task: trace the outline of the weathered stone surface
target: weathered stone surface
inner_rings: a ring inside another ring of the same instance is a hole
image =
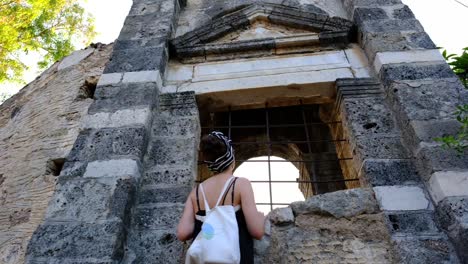
[[[350,131],[354,137],[371,135],[381,133],[396,133],[397,131],[391,113],[384,103],[384,98],[375,97],[373,98],[360,98],[344,99],[342,105],[344,111],[343,116],[346,121],[347,126],[350,127]]]
[[[458,253],[461,262],[464,263],[468,262],[468,253],[466,249],[468,248],[468,196],[461,196],[459,197],[449,197],[440,202],[437,208],[438,218],[441,223],[442,227],[446,230]]]
[[[105,70],[105,73],[128,72],[147,71],[163,69],[165,68],[167,61],[167,50],[163,47],[151,47],[147,48],[129,49],[122,50],[118,50],[114,52],[112,57],[109,62]]]
[[[147,166],[162,165],[185,165],[192,164],[194,161],[195,154],[197,150],[197,144],[198,142],[193,139],[188,139],[157,137],[153,137],[149,153],[146,158],[147,162],[146,161]]]
[[[85,174],[84,173],[83,177],[88,178],[104,178],[108,177],[117,178],[139,178],[141,173],[140,162],[136,160],[126,159],[117,159],[119,160],[97,161],[88,163]]]
[[[338,219],[321,215],[309,214],[311,215],[297,215],[294,227],[279,227],[273,228],[272,232],[270,248],[267,254],[264,255],[263,263],[380,263],[393,263],[393,258],[390,252],[389,236],[382,215],[378,214],[368,215],[362,215],[348,219]]]
[[[363,33],[361,42],[362,42],[365,51],[370,61],[373,61],[375,54],[379,52],[400,51],[414,50],[427,49],[435,49],[436,46],[425,32],[379,32],[377,33]]]
[[[77,65],[75,59],[62,70],[58,70],[59,63],[55,64],[11,98],[0,105],[0,263],[11,264],[24,263],[24,254],[31,235],[43,219],[49,201],[54,189],[56,177],[46,172],[48,161],[52,159],[66,158],[79,132],[81,121],[93,99],[80,97],[80,89],[85,83],[88,78],[99,78],[112,50],[112,45],[102,45],[98,44],[86,50],[94,50],[92,54],[81,60]],[[84,171],[77,168],[72,175],[80,175]],[[11,117],[13,112],[17,113],[12,120]],[[67,162],[62,172],[68,167]],[[31,217],[26,217],[28,210]]]
[[[121,221],[109,221],[102,223],[94,223],[90,224],[80,223],[47,223],[43,224],[37,229],[32,238],[28,247],[26,263],[35,263],[35,258],[47,257],[50,258],[63,258],[67,257],[117,259],[123,255],[123,226]]]
[[[192,137],[199,135],[199,131],[198,117],[190,117],[192,116],[177,118],[169,118],[162,116],[158,116],[153,119],[152,131],[153,135],[160,136]]]
[[[124,158],[125,157],[129,158],[140,159],[145,150],[144,148],[147,135],[145,127],[141,127],[137,128],[113,128],[97,130],[85,130],[81,131],[76,141],[72,150],[67,158],[70,161],[89,161]]]
[[[135,209],[134,216],[134,225],[136,230],[174,230],[182,214],[184,206],[183,204],[169,204],[161,204],[140,206]]]
[[[143,185],[168,184],[191,185],[195,179],[195,169],[194,164],[187,166],[158,166],[151,170],[147,169],[141,180]]]
[[[144,189],[139,192],[137,201],[139,204],[154,203],[177,203],[184,204],[192,188],[190,186],[186,187],[174,186],[157,186],[159,187],[154,187],[150,189]]]
[[[456,106],[462,103],[461,99],[465,94],[462,86],[458,79],[452,78],[447,79],[434,77],[434,79],[399,82],[392,83],[388,88],[389,97],[397,114],[397,118],[406,123],[413,120],[450,119],[454,118],[453,114],[456,110]],[[429,74],[422,78],[432,78]],[[406,79],[411,77],[402,77]]]
[[[453,72],[450,68],[447,63],[417,63],[407,64],[401,63],[403,64],[396,64],[384,65],[381,69],[380,73],[380,77],[386,86],[391,82],[402,80],[409,80],[430,79],[434,80],[439,79],[450,78],[454,78],[456,77]]]
[[[395,185],[414,184],[420,182],[420,178],[416,171],[416,167],[412,164],[411,160],[385,159],[366,159],[363,164],[360,173],[360,177],[365,179],[366,182],[373,186],[391,185]]]
[[[113,112],[128,108],[134,108],[140,106],[146,107],[154,105],[157,98],[158,88],[158,84],[153,82],[147,83],[128,83],[116,85],[100,86],[96,89],[95,96],[96,101],[91,106],[88,113],[93,114],[99,112]]]
[[[443,148],[440,144],[421,144],[420,149],[415,153],[418,160],[417,166],[420,173],[423,176],[427,179],[433,172],[440,171],[460,171],[468,169],[468,155],[461,155],[453,149],[447,149]]]
[[[106,179],[86,179],[66,180],[59,182],[49,204],[46,215],[46,220],[63,221],[81,221],[91,223],[95,223],[96,221],[117,218],[124,220],[125,214],[135,190],[135,181],[131,179],[116,179],[108,178]]]
[[[156,264],[161,263],[182,263],[185,259],[184,244],[176,239],[175,232],[167,230],[157,231],[152,229],[151,232],[145,231],[136,231],[131,233],[129,237],[129,244],[126,252],[125,263],[139,264],[140,263],[152,263]]]
[[[61,177],[79,177],[84,175],[88,163],[86,162],[74,162],[68,161],[66,162],[65,162],[60,174]]]
[[[417,186],[379,186],[373,188],[375,192],[376,197],[382,210],[394,211],[415,210],[424,210],[431,209],[431,204],[427,198],[422,188]]]
[[[284,208],[279,208],[275,209],[269,214],[269,218],[272,223],[278,225],[282,225],[292,223],[294,222],[294,216],[291,207],[288,207]]]
[[[452,171],[436,172],[433,174],[431,176],[428,183],[428,188],[431,195],[435,202],[437,203],[447,197],[456,196],[468,196],[468,170],[459,172],[457,171]]]
[[[390,230],[397,233],[415,235],[430,235],[437,234],[439,231],[434,221],[434,214],[430,211],[424,211],[420,212],[416,211],[417,212],[397,213],[386,213],[387,218]]]
[[[405,159],[409,158],[408,150],[402,145],[401,138],[396,134],[392,134],[388,135],[384,134],[380,135],[378,134],[376,135],[371,135],[361,136],[354,139],[357,142],[351,142],[353,145],[353,152],[360,160],[362,162],[367,159],[371,158],[382,159]]]
[[[328,216],[331,215],[337,218],[341,218],[343,217],[348,218],[362,214],[372,214],[378,212],[378,205],[374,197],[374,194],[371,189],[353,189],[341,191],[314,196],[303,202],[295,202],[290,205],[295,215],[302,214],[319,214]]]
[[[401,8],[393,10],[392,14],[393,18],[398,19],[414,19],[415,17],[413,13],[410,8],[406,5],[405,5]]]
[[[392,243],[399,258],[399,263],[408,264],[425,264],[429,263],[446,264],[459,263],[457,258],[453,251],[450,247],[447,239],[443,237],[433,237],[430,236],[426,237],[394,237]]]
[[[144,107],[146,108],[117,110],[116,112],[111,113],[101,112],[86,116],[81,126],[86,129],[96,129],[116,127],[133,126],[149,126],[150,116],[150,107]]]
[[[356,23],[361,24],[365,21],[371,20],[388,19],[388,16],[385,11],[381,8],[364,8],[360,7],[355,9],[354,14],[354,19]]]
[[[380,20],[369,20],[365,21],[361,24],[362,26],[360,29],[365,33],[387,33],[405,31],[422,32],[423,28],[419,21],[415,19],[395,20],[382,19]]]

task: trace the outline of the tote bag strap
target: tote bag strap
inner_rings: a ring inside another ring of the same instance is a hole
[[[224,186],[216,203],[214,207],[218,206],[221,200],[223,195],[230,184],[234,178],[232,175],[226,182],[224,185]],[[205,207],[205,211],[208,213],[210,210],[209,204],[208,204],[204,190],[203,186],[204,185],[200,184],[200,190],[203,196]]]

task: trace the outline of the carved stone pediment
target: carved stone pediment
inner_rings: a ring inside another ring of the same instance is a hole
[[[279,48],[283,49],[292,47],[317,46],[346,46],[353,36],[353,22],[337,17],[331,17],[323,13],[317,13],[283,5],[269,4],[251,4],[244,7],[215,17],[208,23],[171,41],[171,53],[180,59],[185,59],[193,57],[204,57],[211,56],[253,52],[257,55],[262,52],[268,53]]]

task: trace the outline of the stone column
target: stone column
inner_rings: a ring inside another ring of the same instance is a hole
[[[466,201],[468,196],[468,155],[457,155],[455,151],[443,149],[440,144],[435,142],[433,138],[456,133],[459,127],[453,115],[457,105],[466,104],[468,100],[468,94],[450,68],[409,8],[399,0],[368,1],[364,0],[343,0],[344,4],[353,18],[359,30],[359,42],[366,53],[384,87],[388,103],[402,132],[403,141],[409,152],[410,157],[415,160],[417,170],[425,186],[427,186],[439,214],[439,219],[455,246],[462,262],[468,262],[466,247],[468,239],[468,210]],[[411,263],[410,257],[406,256],[404,260]],[[408,246],[418,244],[407,241]]]
[[[142,177],[135,207],[132,216],[132,221],[127,246],[125,263],[183,263],[184,257],[183,244],[175,238],[177,224],[184,208],[184,204],[192,188],[196,175],[196,167],[200,134],[198,110],[193,92],[171,94],[164,94],[160,96],[160,106],[155,116],[148,151],[146,155],[144,164],[145,172]]]
[[[113,54],[98,83],[95,95],[95,100],[89,110],[73,148],[67,158],[52,199],[47,210],[46,218],[34,234],[28,246],[26,263],[112,263],[119,262],[123,259],[131,208],[143,169],[142,165],[149,141],[154,109],[157,109],[158,95],[166,65],[168,56],[168,40],[172,33],[179,8],[179,2],[174,0],[135,0],[132,8],[119,37],[114,46]]]
[[[403,144],[401,131],[395,122],[395,118],[387,102],[383,88],[375,79],[339,79],[337,83],[337,108],[341,116],[345,133],[349,139],[354,158],[354,166],[359,169],[359,175],[363,184],[372,186],[376,195],[381,210],[385,213],[388,226],[391,232],[393,245],[401,263],[426,263],[432,261],[439,263],[453,263],[458,261],[454,252],[444,233],[437,226],[434,220],[434,208],[422,180],[418,175],[408,150]]]

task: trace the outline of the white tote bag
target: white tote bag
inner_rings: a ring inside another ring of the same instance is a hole
[[[202,184],[200,184],[200,189],[204,200],[206,215],[200,232],[194,240],[187,252],[185,264],[219,263],[230,263],[228,264],[240,263],[240,253],[238,227],[235,212],[235,208],[231,205],[226,205],[220,206],[219,204],[224,193],[234,178],[232,177],[226,181],[226,182],[214,208],[210,209],[203,188]]]

